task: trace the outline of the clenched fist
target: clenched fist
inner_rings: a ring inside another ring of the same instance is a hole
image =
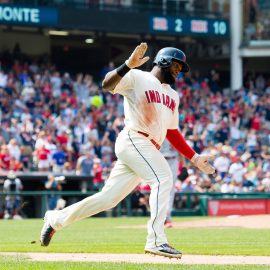
[[[200,155],[196,154],[192,157],[191,162],[203,172],[207,174],[213,174],[215,173],[215,169],[209,162],[209,160],[213,160],[214,156],[210,155]]]
[[[141,43],[141,44],[137,46],[127,61],[125,62],[128,67],[132,69],[138,67],[142,65],[149,60],[149,56],[145,56],[144,58],[144,55],[148,47],[147,43]]]

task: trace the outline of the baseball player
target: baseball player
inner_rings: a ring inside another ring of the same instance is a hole
[[[115,146],[115,152],[118,159],[105,185],[101,191],[61,210],[55,211],[47,211],[44,218],[44,223],[40,237],[41,246],[48,246],[54,233],[77,221],[114,207],[130,193],[139,183],[141,178],[151,187],[150,202],[151,217],[148,223],[148,231],[145,252],[172,258],[181,258],[182,254],[169,245],[164,230],[164,224],[168,208],[170,192],[173,184],[171,169],[159,150],[162,143],[166,137],[175,148],[203,172],[211,175],[215,171],[208,161],[211,157],[197,154],[187,143],[178,130],[178,111],[179,99],[178,94],[169,86],[174,83],[177,76],[180,72],[189,72],[189,67],[185,55],[181,50],[169,47],[161,49],[156,55],[151,72],[145,72],[135,68],[142,66],[150,58],[145,55],[147,48],[146,42],[137,46],[128,59],[120,66],[107,74],[102,83],[104,89],[114,94],[124,95],[125,127],[118,135]]]
[[[176,192],[175,186],[178,174],[179,152],[171,145],[167,139],[166,138],[161,146],[160,151],[161,152],[168,163],[170,168],[172,172],[173,180],[172,178],[173,182],[172,188],[170,193],[169,202],[165,223],[165,227],[170,228],[172,227],[172,219],[171,215],[174,202],[175,194],[175,190]]]

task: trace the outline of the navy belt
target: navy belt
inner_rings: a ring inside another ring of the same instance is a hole
[[[150,139],[150,141],[157,149],[158,151],[160,149],[160,145],[155,141],[156,140]],[[149,134],[139,131],[136,132],[140,134],[141,134],[146,137],[149,137]]]

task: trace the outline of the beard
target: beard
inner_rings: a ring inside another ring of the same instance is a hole
[[[169,68],[162,68],[161,70],[162,76],[164,80],[165,83],[171,85],[175,83],[175,78],[174,78],[169,70]]]

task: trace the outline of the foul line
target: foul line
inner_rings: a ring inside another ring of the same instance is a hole
[[[201,264],[232,265],[270,265],[270,256],[238,256],[224,255],[220,256],[202,255],[186,255],[184,254],[181,260],[165,258],[164,257],[147,255],[143,254],[118,254],[96,253],[28,253],[6,252],[1,252],[0,256],[11,256],[14,260],[14,256],[26,258],[32,261],[54,261],[61,262],[59,261],[68,262],[110,262],[133,263],[170,264],[196,264],[201,265]]]

